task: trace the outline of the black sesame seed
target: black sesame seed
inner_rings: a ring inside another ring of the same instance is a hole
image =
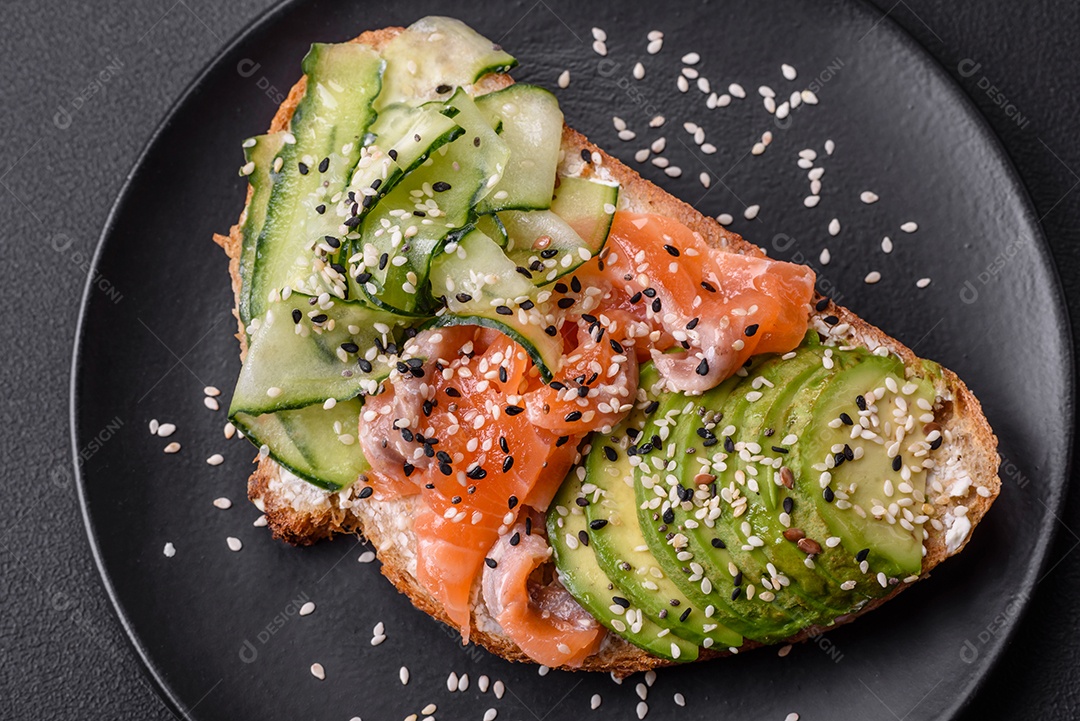
[[[835,497],[835,494],[831,488],[828,487],[824,489],[823,494],[824,500],[829,503],[832,503]]]
[[[659,405],[659,401],[655,400],[649,402],[645,408],[644,411],[646,415],[650,415],[658,409]]]
[[[604,519],[595,519],[589,523],[590,529],[595,530],[600,530],[608,524],[608,520]]]
[[[846,413],[841,412],[839,418],[842,423],[848,426],[853,426],[853,421],[850,416]]]
[[[861,395],[856,396],[856,404],[859,410],[865,411],[867,407],[866,399]]]
[[[558,331],[554,325],[550,325],[543,330],[548,335],[554,337]]]
[[[794,500],[790,496],[784,498],[783,503],[783,507],[785,512],[789,514],[793,512],[794,506]]]
[[[839,320],[837,316],[833,315],[829,315],[823,319],[825,323],[831,326],[838,324]]]
[[[736,586],[733,590],[730,597],[732,601],[737,600],[741,594],[742,590],[740,586]]]
[[[567,298],[563,297],[557,301],[557,306],[561,309],[567,309],[574,305],[575,301],[573,298]]]
[[[467,477],[472,480],[480,480],[486,477],[487,473],[485,469],[480,466],[476,466],[471,470],[466,473]]]
[[[578,537],[582,545],[587,547],[589,544],[589,536],[588,531],[582,530],[578,532]]]
[[[362,372],[367,373],[371,372],[373,368],[371,362],[363,358],[359,358],[357,361],[358,366],[359,366]]]
[[[789,449],[781,446],[771,446],[771,449],[773,452],[785,454],[789,453]]]
[[[857,562],[861,563],[861,562],[865,561],[868,556],[870,548],[864,548],[857,553],[855,557]]]
[[[660,312],[662,308],[662,304],[661,299],[657,298],[652,301],[651,306],[652,311],[656,313]]]
[[[685,622],[693,609],[688,607],[682,613],[679,618],[680,622]]]
[[[452,475],[453,471],[450,465],[443,463],[439,463],[439,469],[444,475],[448,476]]]
[[[369,497],[373,494],[374,490],[371,486],[367,486],[363,487],[357,496],[361,499],[365,499]]]
[[[678,249],[666,243],[663,247],[670,255],[677,258],[680,254]]]
[[[473,297],[471,295],[464,293],[460,293],[455,296],[457,301],[464,304],[469,302],[473,300]]]
[[[830,302],[828,298],[822,298],[816,303],[815,307],[816,311],[820,312],[825,310],[828,306]]]
[[[318,324],[324,323],[329,317],[325,314],[318,314],[311,318],[312,322]]]
[[[325,204],[321,204],[315,207],[315,209],[317,213],[321,215],[325,213],[326,209],[326,205]]]
[[[298,162],[298,169],[301,175],[307,175],[309,171],[308,166],[302,162]]]
[[[757,332],[759,328],[759,324],[751,324],[745,328],[744,333],[747,337],[753,337]]]
[[[450,92],[451,86],[444,84],[440,84],[436,89],[436,94],[444,94]]]
[[[579,292],[583,289],[580,281],[577,276],[572,276],[570,283],[570,289],[574,292]]]
[[[901,455],[896,455],[892,460],[891,466],[893,471],[899,471],[903,464]]]
[[[618,596],[613,596],[612,599],[613,603],[622,607],[623,608],[629,608],[630,604],[629,600],[625,598]]]
[[[544,260],[554,258],[558,254],[558,250],[554,248],[549,248],[541,251],[540,254],[541,258],[546,259]]]
[[[674,510],[672,508],[668,508],[663,512],[662,519],[665,524],[672,524],[675,518],[674,514]]]
[[[567,414],[564,418],[565,422],[575,422],[581,419],[582,415],[580,411],[575,410]]]
[[[555,446],[560,447],[566,444],[569,440],[569,436],[561,436],[557,438]]]
[[[487,567],[492,569],[496,568],[498,564],[496,560],[491,558],[485,558],[485,563]]]
[[[292,317],[293,321],[297,324],[301,322],[303,316],[302,312],[298,309],[294,309],[292,312]]]
[[[358,352],[359,348],[355,343],[350,342],[346,342],[341,344],[341,349],[348,353],[354,353]]]
[[[700,319],[696,317],[690,321],[686,324],[685,328],[688,330],[692,330],[696,328],[699,323]]]
[[[514,405],[509,405],[505,407],[505,411],[508,416],[514,416],[524,411],[524,408]]]
[[[709,365],[707,359],[702,359],[696,368],[695,371],[698,375],[703,376],[707,375],[709,372]]]
[[[396,149],[391,148],[388,152],[389,157],[394,160],[396,161],[398,156],[398,153]]]
[[[509,471],[512,467],[514,463],[514,460],[513,456],[507,456],[504,460],[502,467],[502,471],[505,473]]]
[[[714,548],[721,549],[725,549],[726,545],[721,539],[717,538],[711,539],[711,544]]]
[[[513,311],[507,306],[503,305],[496,306],[496,312],[501,315],[513,315]]]
[[[604,446],[604,453],[607,459],[612,462],[617,461],[618,457],[617,451],[613,448],[609,446]]]
[[[508,500],[508,508],[512,510],[514,508],[518,505],[518,499],[515,495],[511,495]]]
[[[591,155],[590,151],[586,149],[582,149],[580,153],[581,158],[587,163],[591,162]]]
[[[318,167],[320,173],[324,173],[328,170],[330,161],[329,157],[325,157],[320,163]]]
[[[710,283],[706,281],[701,281],[701,287],[709,292],[716,292],[716,288]]]
[[[622,354],[625,352],[623,346],[617,341],[613,339],[609,339],[609,343],[613,351],[618,354]]]
[[[517,546],[520,542],[520,532],[515,532],[509,540],[510,546]]]
[[[586,507],[590,505],[590,503],[587,498],[581,497],[577,497],[574,502],[580,507]]]
[[[435,192],[443,192],[447,191],[451,189],[451,185],[444,181],[438,181],[432,184],[432,190]]]

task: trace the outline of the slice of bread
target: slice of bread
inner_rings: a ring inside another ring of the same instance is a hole
[[[360,533],[374,545],[385,576],[421,610],[445,623],[449,622],[441,606],[416,580],[415,536],[411,525],[420,496],[392,501],[358,500],[350,489],[335,493],[321,490],[298,478],[268,458],[260,458],[247,486],[250,500],[265,514],[275,537],[301,546],[344,533]],[[939,419],[947,439],[935,453],[938,466],[927,474],[927,532],[921,577],[946,558],[960,551],[999,493],[997,441],[974,395],[955,374],[945,369],[935,388],[943,406]],[[674,218],[702,236],[712,246],[725,252],[764,255],[763,251],[640,176],[568,127],[564,129],[560,172],[567,175],[595,175],[621,184],[620,210],[654,213]],[[908,377],[922,375],[924,362],[909,349],[844,308],[831,304],[814,314],[810,324],[836,345],[860,345],[872,350],[883,346],[904,360]],[[608,633],[599,651],[584,662],[583,669],[611,672],[619,676],[670,664]],[[473,590],[473,640],[504,659],[530,661],[504,633],[485,608],[478,578]],[[245,211],[227,236],[214,236],[227,254],[234,293],[239,294],[238,262]],[[301,77],[271,121],[270,132],[286,129],[307,84]],[[363,33],[353,41],[379,49],[403,29],[387,28]],[[477,95],[506,87],[514,81],[507,75],[488,75],[474,86]],[[836,620],[843,624],[889,600],[909,584],[899,583],[889,595],[866,605],[857,613]],[[795,643],[824,632],[827,628],[809,627],[788,640]],[[704,650],[701,659],[729,654],[727,650]],[[237,335],[243,356],[246,346],[242,325]],[[582,161],[582,150],[592,153],[592,163]],[[829,325],[823,319],[834,315],[840,322]]]

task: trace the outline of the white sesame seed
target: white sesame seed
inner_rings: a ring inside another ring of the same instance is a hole
[[[309,615],[314,612],[316,607],[314,602],[308,601],[301,606],[299,613],[300,616],[305,616]]]
[[[684,695],[681,693],[675,693],[673,698],[674,702],[677,706],[684,707],[686,703]]]
[[[382,644],[386,639],[386,634],[379,634],[372,637],[370,644],[372,646],[377,646]]]
[[[451,672],[448,677],[446,683],[447,690],[450,692],[457,692],[459,680],[457,675],[455,672]]]
[[[649,128],[657,128],[661,126],[665,123],[665,117],[661,115],[657,115],[652,118],[649,123]]]
[[[600,41],[604,42],[607,40],[607,36],[606,32],[602,29],[597,27],[593,27],[591,32],[594,39]]]
[[[204,395],[209,396],[216,397],[220,395],[220,390],[213,386],[206,386],[204,389]]]
[[[916,282],[916,287],[921,289],[925,288],[931,284],[931,280],[928,276],[920,279]]]
[[[164,546],[163,551],[164,557],[171,558],[175,556],[176,550],[174,544],[171,542],[167,542]]]
[[[156,435],[160,427],[159,423],[156,419],[152,419],[149,423],[149,431],[151,435]]]
[[[863,191],[860,195],[860,199],[863,203],[868,204],[873,204],[879,200],[879,196],[871,191]]]
[[[654,55],[659,53],[663,46],[663,41],[660,37],[658,39],[650,41],[647,46],[647,51],[650,55]]]
[[[591,697],[590,706],[591,710],[596,710],[601,706],[602,702],[602,698],[599,694],[595,694]]]
[[[169,454],[173,454],[177,453],[181,449],[181,445],[177,442],[172,442],[164,447],[164,453]]]
[[[375,560],[376,556],[373,551],[365,551],[358,557],[358,562],[363,563],[370,563]]]
[[[701,146],[701,150],[704,154],[708,154],[710,155],[716,153],[716,148],[713,144],[709,143],[703,143]]]
[[[811,195],[804,198],[804,205],[808,208],[812,208],[818,205],[820,201],[820,195]]]
[[[612,119],[613,125],[616,131],[621,131],[627,129],[627,124],[622,118],[617,116],[613,116]]]
[[[734,220],[731,214],[723,213],[716,217],[718,221],[721,225],[727,226],[731,224]]]
[[[765,151],[766,147],[762,142],[758,142],[753,145],[751,150],[751,154],[757,156],[763,154]]]
[[[645,68],[641,62],[637,62],[634,66],[632,72],[634,78],[640,80],[645,77]]]
[[[815,93],[809,90],[803,90],[801,93],[802,101],[809,105],[814,105],[818,104],[818,99]]]
[[[875,284],[881,280],[881,276],[880,272],[876,271],[872,271],[865,276],[864,281],[867,284]]]
[[[224,460],[223,456],[220,454],[214,454],[205,460],[208,465],[215,466],[222,464]]]
[[[483,719],[485,721],[494,721],[497,716],[498,711],[494,708],[489,708],[485,713]]]
[[[699,176],[699,180],[702,185],[706,189],[710,187],[711,183],[711,177],[708,172],[702,172]]]
[[[737,98],[742,99],[746,97],[746,93],[744,89],[739,83],[733,83],[729,86],[728,91],[733,97]]]
[[[906,222],[900,226],[901,230],[906,233],[915,233],[918,229],[918,225],[914,222],[910,221]]]
[[[665,168],[664,173],[670,177],[676,178],[681,176],[682,172],[681,168],[677,166],[672,166]]]
[[[790,104],[785,101],[776,107],[776,117],[781,120],[786,118],[789,114],[790,110]]]
[[[819,261],[821,265],[828,265],[831,260],[831,256],[830,252],[828,248],[824,248],[821,252],[819,257]]]
[[[158,436],[163,438],[171,436],[175,432],[176,428],[175,424],[169,423],[161,423],[158,427],[156,432]]]
[[[227,537],[227,544],[230,550],[237,552],[242,549],[242,542],[238,538],[232,537]]]
[[[481,675],[478,679],[477,684],[479,689],[482,693],[486,693],[488,691],[490,684],[490,678],[486,675]]]
[[[684,67],[681,71],[682,75],[692,80],[699,78],[699,73],[696,69],[689,67]]]
[[[835,148],[835,143],[830,139],[825,140],[824,148],[827,155],[831,156]]]
[[[649,709],[648,704],[642,701],[637,704],[636,711],[638,720],[644,719],[648,713]]]
[[[634,131],[627,129],[618,132],[618,136],[620,140],[624,141],[628,141],[632,140],[637,137]]]
[[[799,714],[794,712],[789,714],[785,717],[785,721],[799,721]]]
[[[787,644],[778,650],[778,657],[782,658],[787,656],[793,648],[791,644]]]
[[[560,88],[564,89],[568,87],[570,83],[570,70],[564,70],[558,77],[557,83]]]
[[[881,248],[884,253],[888,254],[892,252],[894,247],[893,242],[887,235],[881,240]]]
[[[759,95],[764,98],[775,98],[775,91],[768,86],[763,85],[758,87],[758,91]]]
[[[829,223],[828,228],[828,233],[832,236],[836,236],[839,234],[841,226],[839,221],[837,218],[833,218]]]
[[[219,403],[216,398],[210,396],[206,396],[203,400],[205,406],[209,409],[213,411],[219,410]]]
[[[227,510],[231,508],[232,504],[231,500],[225,497],[219,497],[213,501],[213,505],[217,508],[223,510]]]
[[[266,514],[262,514],[256,518],[252,525],[255,527],[266,527],[268,524],[268,520]]]
[[[686,77],[682,75],[677,78],[677,86],[680,91],[684,93],[688,91],[689,87],[688,81]]]
[[[420,712],[426,716],[430,716],[434,714],[437,710],[437,706],[433,703],[428,703]]]
[[[691,52],[682,56],[681,60],[684,64],[689,65],[694,65],[700,61],[700,55],[695,52]]]
[[[647,39],[651,41],[656,40],[661,40],[664,36],[664,32],[657,30],[651,30],[647,35]]]
[[[223,428],[223,432],[224,436],[227,440],[232,439],[236,434],[236,428],[232,422],[226,422]]]
[[[592,48],[595,53],[602,56],[607,56],[607,51],[606,44],[600,40],[595,40],[592,45]]]
[[[325,680],[325,671],[323,666],[319,663],[313,663],[310,668],[310,673],[316,678],[320,680]]]
[[[240,174],[244,176],[250,175],[255,169],[255,165],[254,161],[249,161],[249,162],[240,167]]]
[[[649,158],[650,152],[649,148],[644,148],[637,151],[634,156],[636,162],[641,163],[645,162]]]
[[[280,396],[283,392],[281,388],[274,386],[276,387],[271,387],[266,390],[266,395],[272,398]]]
[[[763,104],[767,112],[771,114],[776,113],[776,106],[775,99],[771,97],[765,97],[763,100]]]
[[[494,694],[496,698],[501,700],[505,692],[505,685],[500,679],[494,682],[492,689]]]
[[[744,218],[747,220],[752,220],[756,218],[760,210],[760,205],[755,204],[748,207],[744,210]]]
[[[791,81],[795,80],[797,76],[797,72],[795,68],[790,65],[785,63],[781,67],[782,73],[785,79]]]
[[[643,683],[638,683],[635,687],[635,691],[641,700],[646,700],[648,695],[648,687]]]
[[[711,92],[711,87],[708,79],[704,77],[697,78],[697,86],[699,90],[703,93],[708,94]]]
[[[409,670],[406,666],[402,666],[399,670],[399,679],[402,685],[407,685],[409,681],[410,675]]]

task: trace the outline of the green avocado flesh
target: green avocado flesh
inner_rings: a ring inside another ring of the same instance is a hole
[[[611,630],[648,651],[681,661],[696,659],[699,647],[741,647],[743,639],[766,643],[778,641],[812,625],[825,626],[918,577],[922,562],[924,481],[939,435],[932,424],[936,366],[927,365],[923,377],[906,379],[902,361],[860,349],[823,346],[812,333],[800,347],[788,354],[759,356],[718,387],[696,396],[658,390],[651,364],[645,364],[635,412],[609,435],[593,435],[590,453],[571,473],[549,513],[548,524],[560,577],[574,596]],[[674,642],[676,638],[695,646],[693,654]]]

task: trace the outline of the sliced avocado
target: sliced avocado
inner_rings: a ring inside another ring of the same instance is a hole
[[[579,500],[584,498],[581,492],[581,484],[572,473],[566,480],[553,502],[547,517],[547,529],[549,542],[554,552],[559,579],[581,605],[608,629],[641,648],[661,658],[683,662],[696,660],[699,654],[698,646],[675,635],[657,623],[657,617],[631,605],[625,592],[606,575],[598,563],[593,544],[589,543],[589,522]]]

